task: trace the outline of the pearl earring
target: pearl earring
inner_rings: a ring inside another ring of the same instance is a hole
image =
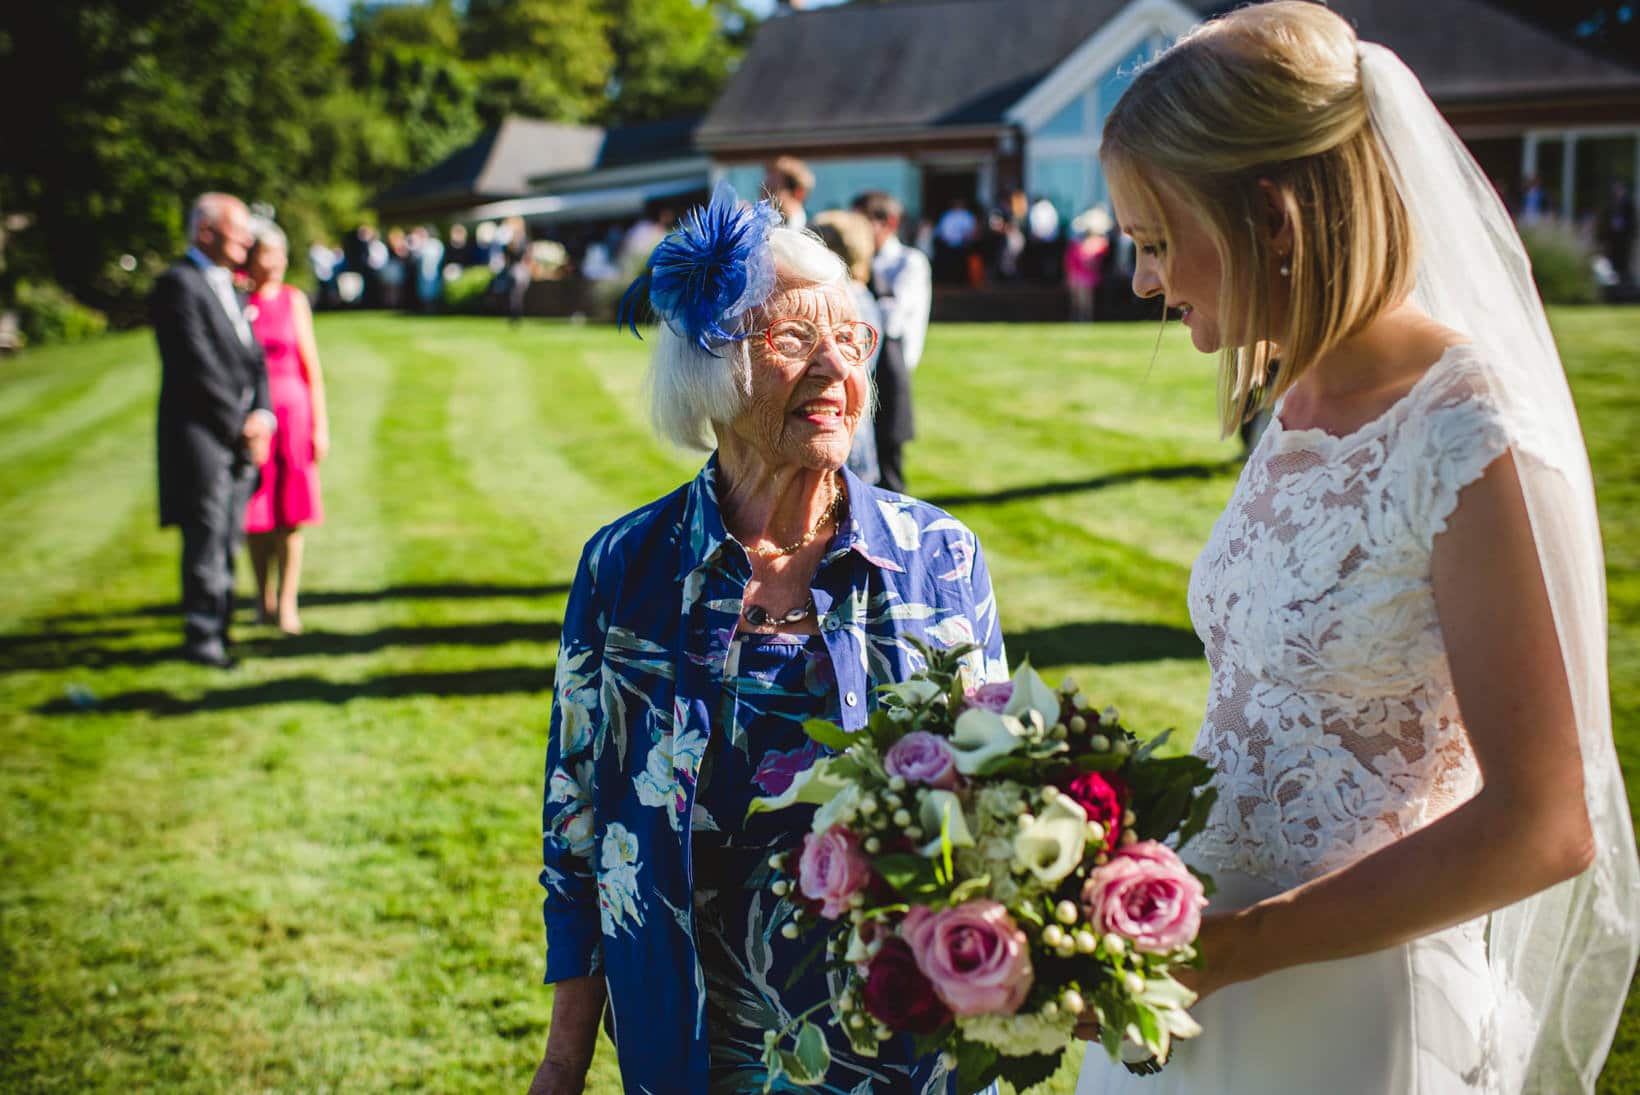
[[[1280,275],[1283,277],[1289,277],[1291,274],[1291,268],[1290,263],[1284,261],[1279,269]]]

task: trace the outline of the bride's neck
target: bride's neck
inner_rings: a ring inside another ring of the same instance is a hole
[[[1295,386],[1304,388],[1310,398],[1323,402],[1347,402],[1409,387],[1453,345],[1464,340],[1462,335],[1437,323],[1410,301],[1402,301],[1327,352]]]

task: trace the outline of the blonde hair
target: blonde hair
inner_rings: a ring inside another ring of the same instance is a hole
[[[1347,22],[1319,4],[1297,0],[1274,0],[1235,11],[1194,29],[1138,74],[1106,120],[1100,155],[1109,179],[1152,207],[1142,212],[1168,230],[1158,195],[1163,189],[1192,211],[1207,228],[1223,265],[1218,307],[1223,333],[1219,391],[1220,426],[1229,434],[1254,409],[1279,397],[1323,355],[1411,293],[1415,268],[1414,239],[1409,217],[1371,126],[1359,71],[1357,38]],[[1290,256],[1274,253],[1266,179],[1293,235]],[[1280,261],[1288,267],[1283,330],[1276,330],[1277,301],[1268,272]],[[1267,383],[1266,372],[1279,360],[1275,377]]]
[[[743,408],[751,387],[751,364],[749,340],[743,338],[719,348],[716,354],[706,352],[663,322],[659,323],[648,378],[652,425],[659,436],[681,447],[709,451],[715,448],[714,424],[732,421]],[[815,234],[782,226],[769,231],[769,246],[775,259],[776,293],[793,289],[831,285],[846,288],[849,276],[841,261]],[[754,308],[739,319],[738,334],[755,330],[764,317],[761,308]]]
[[[812,229],[829,248],[842,259],[853,281],[869,285],[872,279],[872,264],[876,249],[874,229],[870,220],[862,213],[843,210],[826,210],[812,219]]]

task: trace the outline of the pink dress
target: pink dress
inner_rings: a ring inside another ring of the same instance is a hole
[[[296,289],[283,285],[272,297],[253,296],[248,309],[253,333],[265,352],[272,409],[278,420],[268,461],[261,466],[261,483],[246,507],[246,532],[257,533],[318,523],[323,519],[318,471],[314,462],[312,394],[306,370],[299,354],[292,302]]]

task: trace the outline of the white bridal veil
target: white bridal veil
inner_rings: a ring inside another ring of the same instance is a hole
[[[1410,211],[1419,247],[1415,301],[1437,320],[1470,336],[1483,351],[1505,414],[1575,706],[1585,778],[1585,799],[1597,841],[1597,861],[1580,876],[1491,915],[1488,937],[1489,960],[1502,1004],[1497,1035],[1502,1090],[1534,1092],[1591,1091],[1613,1035],[1640,949],[1640,871],[1623,782],[1614,750],[1608,687],[1606,602],[1603,559],[1591,473],[1568,383],[1519,236],[1492,185],[1432,104],[1415,75],[1388,48],[1362,42],[1359,66],[1374,131],[1392,166],[1400,195]]]

